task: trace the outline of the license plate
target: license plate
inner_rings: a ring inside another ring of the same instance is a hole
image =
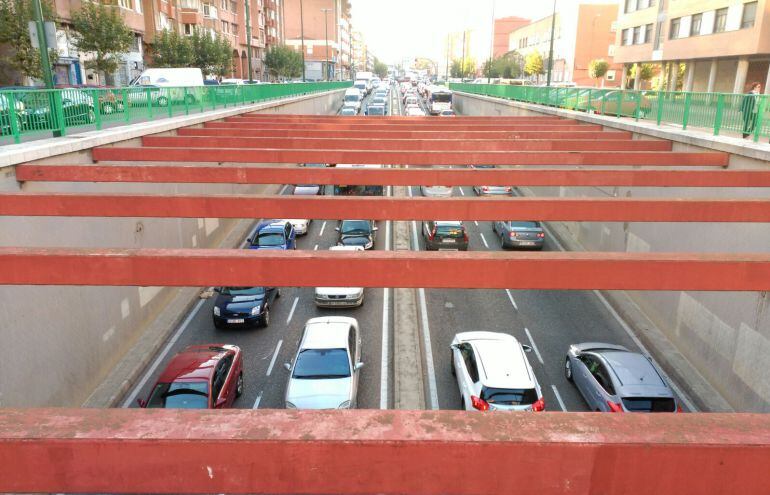
[[[534,246],[535,244],[535,242],[529,241],[524,241],[520,242],[520,245],[527,246]]]
[[[443,239],[443,241],[441,242],[448,243],[456,243],[456,240],[454,239]]]
[[[245,320],[243,319],[228,319],[227,322],[229,324],[240,324],[244,323]]]

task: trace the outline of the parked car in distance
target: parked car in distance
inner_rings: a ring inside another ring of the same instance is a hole
[[[354,107],[350,106],[345,106],[340,110],[340,115],[345,116],[353,116],[358,115],[358,111]]]
[[[422,225],[422,232],[426,248],[426,250],[454,250],[467,251],[469,242],[468,236],[465,227],[461,221],[425,221]]]
[[[493,223],[493,231],[497,234],[500,239],[502,248],[525,248],[542,249],[545,241],[545,233],[540,223],[536,221],[498,221]]]
[[[249,249],[268,249],[285,250],[296,249],[296,234],[291,223],[284,220],[271,220],[259,223],[252,237],[247,240]]]
[[[293,363],[286,363],[285,368],[290,372],[285,397],[285,407],[291,409],[348,409],[357,407],[357,392],[360,371],[365,364],[360,361],[361,351],[361,339],[357,319],[346,317],[334,316],[313,318],[307,321]]]
[[[171,360],[154,385],[147,400],[138,399],[139,406],[149,408],[212,409],[231,408],[236,398],[243,394],[243,359],[241,349],[234,345],[218,344],[190,345],[179,353]]]
[[[341,220],[335,229],[338,233],[337,246],[360,246],[367,250],[373,248],[378,228],[373,220]]]
[[[270,308],[276,298],[280,297],[280,289],[273,287],[222,287],[214,289],[218,293],[215,300],[212,317],[215,328],[242,328],[267,327],[270,323]]]
[[[299,184],[294,186],[293,195],[322,195],[324,192],[324,188],[322,185],[312,184]],[[307,164],[304,166],[313,166],[308,164]]]
[[[319,287],[315,289],[315,304],[319,307],[335,308],[350,307],[358,307],[362,305],[364,301],[364,289],[360,287]],[[331,251],[364,251],[363,246],[333,246],[328,249]]]
[[[587,342],[569,346],[565,360],[565,378],[575,384],[591,410],[605,412],[682,412],[671,389],[649,358],[618,345],[595,342]]]
[[[310,219],[285,219],[283,220],[290,223],[294,229],[297,236],[302,235],[306,235],[308,231],[309,225],[312,220]]]
[[[408,116],[425,116],[425,112],[419,108],[417,107],[409,107],[411,108],[407,108],[405,114]]]
[[[457,381],[463,408],[469,411],[530,411],[539,412],[545,410],[545,404],[541,388],[525,354],[532,349],[528,346],[520,344],[516,338],[508,334],[482,331],[473,331],[456,334],[450,346],[452,353],[452,371]]]
[[[473,189],[477,196],[509,195],[512,195],[512,186],[473,186]]]
[[[452,197],[452,187],[444,186],[420,186],[420,191],[422,196],[429,197]]]

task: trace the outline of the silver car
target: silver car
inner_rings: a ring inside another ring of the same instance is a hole
[[[681,408],[677,403],[673,392],[649,358],[618,345],[594,342],[571,345],[565,359],[565,377],[575,384],[591,410],[603,412],[681,412]]]
[[[323,186],[319,185],[304,184],[294,185],[293,195],[323,195]]]
[[[452,197],[452,187],[444,186],[420,186],[420,191],[422,196],[429,197]]]
[[[539,222],[533,221],[498,221],[493,223],[493,230],[500,239],[501,248],[519,248],[542,249],[544,244],[545,234],[543,229]]]
[[[357,390],[360,371],[364,364],[360,362],[361,350],[361,341],[358,322],[354,318],[334,316],[313,318],[307,321],[294,362],[284,364],[290,372],[285,398],[285,407],[292,409],[342,409],[355,408],[357,404]]]
[[[505,195],[509,196],[512,195],[512,186],[473,186],[473,189],[477,196],[482,196]]]

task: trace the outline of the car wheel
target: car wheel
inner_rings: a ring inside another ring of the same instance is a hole
[[[565,360],[565,377],[568,381],[573,382],[573,378],[571,366],[571,362],[568,356]]]
[[[502,233],[500,237],[501,249],[505,249],[506,248],[504,239],[504,235],[503,237]]]
[[[281,293],[280,289],[276,289],[276,296],[274,297],[279,298],[281,297]]]
[[[268,307],[266,307],[262,321],[262,327],[268,327],[270,323],[270,311]]]
[[[452,376],[456,376],[456,371],[453,360],[453,353],[454,352],[450,353],[451,370]]]
[[[196,100],[194,95],[190,94],[189,93],[186,97],[186,100],[187,104],[194,104]]]
[[[240,397],[242,395],[243,391],[243,377],[242,373],[240,373],[237,380],[236,387],[236,397]]]

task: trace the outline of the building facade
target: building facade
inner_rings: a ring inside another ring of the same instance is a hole
[[[493,57],[497,58],[509,51],[509,39],[512,32],[530,23],[530,20],[519,17],[512,16],[495,19],[494,24]]]
[[[714,92],[744,92],[748,83],[760,82],[767,94],[770,81],[770,9],[766,0],[753,1],[735,0],[621,0],[620,5],[615,59],[627,68],[650,63],[655,67],[655,78],[645,81],[640,78],[626,78],[626,84],[637,89],[655,88],[659,89]]]
[[[614,87],[620,84],[622,66],[613,60],[615,36],[615,22],[617,18],[618,6],[613,4],[594,4],[587,1],[562,6],[555,16],[552,74],[552,82],[561,83],[573,83],[579,86],[591,86]],[[509,50],[515,50],[525,57],[534,52],[540,53],[544,62],[544,70],[547,69],[553,16],[549,16],[512,31],[509,37]],[[611,63],[606,75],[598,81],[589,76],[589,65],[591,60],[604,59]],[[531,78],[538,81],[542,80],[544,76],[538,75]]]

